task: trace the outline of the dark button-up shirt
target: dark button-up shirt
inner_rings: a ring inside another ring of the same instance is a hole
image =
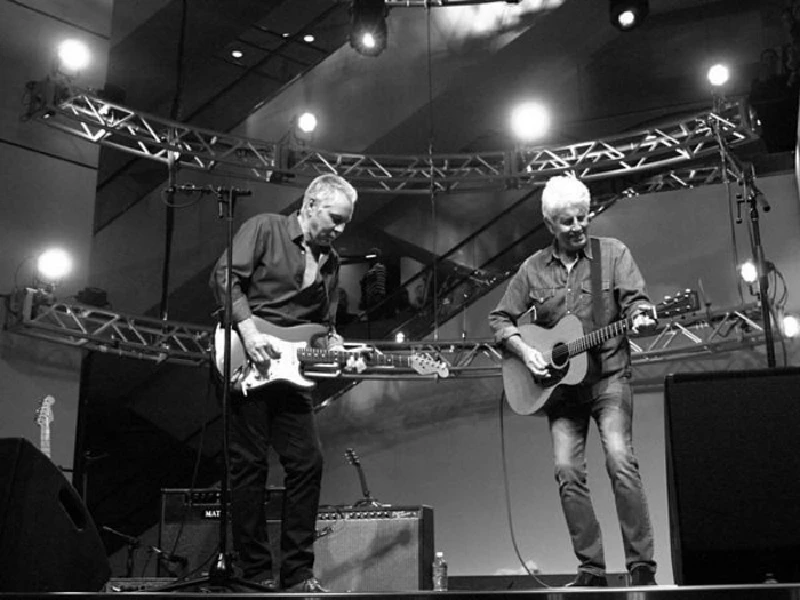
[[[327,248],[320,256],[317,278],[309,287],[302,289],[306,262],[303,235],[297,215],[260,214],[250,219],[243,224],[234,237],[232,251],[232,314],[235,324],[254,314],[276,325],[284,327],[307,323],[321,323],[333,325],[336,306],[339,263],[339,256],[333,248]],[[212,273],[210,283],[219,306],[224,306],[225,290],[226,256],[223,252]]]
[[[603,322],[593,324],[591,269],[594,265],[589,242],[570,271],[558,256],[556,242],[530,256],[511,279],[503,297],[489,317],[489,323],[499,343],[518,333],[518,320],[530,310],[531,322],[545,328],[553,328],[566,314],[575,314],[582,323],[585,334],[615,321],[632,316],[639,308],[649,304],[644,280],[627,247],[617,239],[599,237],[600,243]],[[619,372],[630,374],[630,347],[626,337],[616,337],[589,351],[586,384]]]

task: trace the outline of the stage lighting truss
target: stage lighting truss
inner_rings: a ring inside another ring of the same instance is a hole
[[[10,330],[20,334],[85,350],[133,358],[203,367],[212,359],[213,328],[119,313],[82,304],[61,302],[42,296],[38,289],[26,289],[19,301],[18,320],[8,325]],[[756,352],[743,354],[735,351],[754,350],[766,342],[762,327],[756,322],[761,313],[756,304],[719,310],[698,312],[660,323],[659,330],[650,336],[632,338],[632,360],[634,367],[634,382],[643,385],[659,385],[663,383],[666,362],[669,370],[674,370],[676,361],[681,361],[681,370],[703,370],[708,367],[699,359],[724,361],[729,365],[731,360],[745,361],[745,366],[756,367],[764,358]],[[476,340],[405,341],[352,341],[347,345],[353,348],[367,347],[373,352],[407,353],[422,358],[435,366],[426,374],[419,374],[410,369],[390,366],[370,367],[360,372],[342,371],[335,374],[339,378],[356,380],[496,377],[501,375],[501,353],[492,339]],[[330,369],[304,372],[310,378],[331,378]]]
[[[720,173],[710,164],[719,160],[720,143],[730,148],[755,139],[745,100],[728,100],[714,112],[702,112],[656,128],[552,148],[530,147],[505,151],[419,155],[374,155],[336,152],[278,142],[274,143],[202,129],[143,113],[105,101],[92,93],[46,81],[29,86],[31,100],[25,117],[35,119],[79,138],[167,164],[171,156],[178,156],[178,166],[235,178],[286,183],[303,188],[319,174],[333,173],[343,176],[362,192],[402,194],[428,194],[431,187],[439,194],[525,188],[542,185],[552,176],[570,170],[586,181],[636,174],[645,180],[650,173],[658,172],[643,189],[675,189],[685,182],[689,186],[720,181],[697,178],[698,170]]]

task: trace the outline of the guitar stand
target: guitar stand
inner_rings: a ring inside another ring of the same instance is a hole
[[[235,576],[232,561],[232,555],[228,550],[227,535],[229,484],[228,480],[229,472],[229,431],[228,418],[231,382],[232,295],[232,271],[233,217],[236,198],[252,195],[252,192],[231,188],[198,188],[192,185],[176,187],[177,191],[205,194],[214,193],[218,203],[218,217],[226,220],[226,281],[224,315],[224,355],[222,380],[222,418],[223,442],[222,446],[223,470],[221,481],[218,553],[208,571],[208,576],[177,582],[150,591],[174,591],[192,589],[202,592],[246,591],[265,592],[274,592],[274,589]]]

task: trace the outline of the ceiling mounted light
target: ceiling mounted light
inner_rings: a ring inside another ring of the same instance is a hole
[[[91,59],[91,53],[87,44],[81,40],[73,39],[68,39],[61,42],[57,48],[57,56],[56,71],[69,76],[74,76],[89,66]]]
[[[387,40],[387,30],[386,21],[387,9],[385,0],[353,0],[351,8],[351,20],[350,45],[359,53],[366,56],[377,56],[385,49]]]
[[[610,0],[609,9],[609,15],[611,23],[618,29],[622,31],[629,31],[635,28],[641,24],[647,16],[649,12],[649,0]]]
[[[237,59],[243,58],[243,54],[242,50],[238,49],[232,49],[231,54],[232,58]]]
[[[714,87],[722,87],[730,80],[730,72],[727,66],[721,63],[717,63],[710,67],[707,73],[707,78],[710,84]]]

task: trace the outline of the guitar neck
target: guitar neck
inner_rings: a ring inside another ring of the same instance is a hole
[[[302,362],[309,362],[313,363],[324,362],[335,362],[341,364],[346,363],[348,359],[355,356],[359,356],[359,352],[355,351],[333,351],[310,348],[305,347],[297,350],[298,359]],[[412,367],[413,355],[382,353],[375,353],[370,356],[369,363],[374,366],[401,367]]]
[[[628,318],[623,320],[617,321],[569,343],[568,344],[569,356],[571,357],[587,351],[613,338],[623,334],[632,326],[632,319]]]
[[[43,454],[49,458],[51,458],[50,438],[49,431],[45,427],[40,433],[40,450]]]

